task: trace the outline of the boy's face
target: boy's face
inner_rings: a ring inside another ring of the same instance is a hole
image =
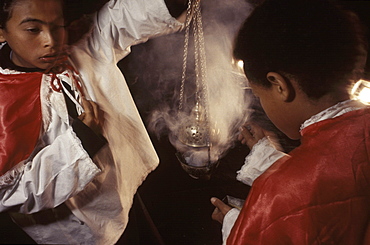
[[[12,53],[11,58],[14,63],[19,66],[29,68],[33,68],[48,69],[53,65],[62,51],[66,36],[63,14],[62,3],[60,0],[20,0],[15,5],[12,11],[11,17],[6,24],[5,28],[0,30],[0,41],[6,41],[12,49]]]
[[[265,87],[251,82],[250,86],[252,89],[254,95],[259,98],[260,103],[266,114],[274,125],[291,139],[300,139],[299,127],[300,129],[300,123],[297,123],[297,119],[295,114],[291,108],[288,108],[288,103],[283,103],[278,94],[274,91],[275,87]]]

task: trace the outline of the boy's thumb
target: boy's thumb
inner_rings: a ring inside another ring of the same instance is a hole
[[[214,197],[211,198],[211,203],[217,208],[218,208],[223,215],[225,215],[229,210],[230,212],[231,207],[219,199]]]
[[[218,198],[214,197],[213,196],[210,200],[213,205],[215,205],[215,201],[216,202]]]
[[[211,202],[213,205],[221,210],[224,205],[227,205],[224,203],[219,199],[215,197],[212,197],[211,200]]]

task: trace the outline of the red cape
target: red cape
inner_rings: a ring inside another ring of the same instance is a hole
[[[322,121],[305,128],[302,133],[302,144],[290,153],[290,157],[285,157],[274,164],[254,182],[248,198],[227,240],[227,244],[237,245],[242,244],[259,244],[263,245],[280,244],[292,244],[296,245],[307,244],[365,244],[365,236],[370,234],[368,227],[370,219],[370,165],[369,161],[370,147],[370,109],[362,109],[350,112],[336,118]]]
[[[42,119],[41,115],[40,86],[43,73],[23,73],[17,74],[0,75],[0,157],[0,176],[4,174],[20,162],[28,158],[34,149],[39,137]]]

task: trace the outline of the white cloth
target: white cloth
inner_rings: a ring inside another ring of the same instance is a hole
[[[258,142],[252,149],[248,156],[246,158],[245,163],[238,172],[237,179],[245,184],[252,185],[253,181],[259,177],[264,172],[276,161],[287,154],[281,152],[274,147],[271,141],[266,137]],[[364,107],[364,105],[355,100],[348,100],[339,103],[313,116],[302,124],[300,130],[302,130],[306,127],[317,122],[339,116],[351,111],[359,109]],[[239,214],[239,210],[233,208],[224,217],[222,229],[223,239],[225,245],[226,241],[235,222]]]
[[[130,53],[130,46],[145,41],[150,38],[179,30],[183,26],[170,15],[163,0],[122,0],[122,1],[109,1],[97,15],[95,27],[87,38],[78,43],[72,51],[72,58],[85,83],[85,87],[92,99],[98,103],[105,115],[104,134],[109,143],[111,154],[100,154],[95,158],[103,166],[102,173],[82,193],[68,200],[67,205],[78,218],[82,220],[93,230],[97,240],[97,244],[115,243],[126,227],[128,220],[128,215],[136,190],[149,173],[157,167],[159,160],[135,105],[123,76],[116,63]],[[103,164],[112,161],[106,157],[112,156],[115,164]]]
[[[82,191],[70,193],[71,198],[67,195],[62,196],[56,204],[54,196],[47,195],[41,198],[40,205],[31,210],[24,210],[33,212],[46,207],[55,206],[64,201],[74,215],[60,211],[61,207],[50,210],[56,220],[45,222],[40,220],[45,217],[45,212],[28,215],[16,214],[12,216],[22,228],[34,239],[39,243],[48,244],[114,244],[122,234],[128,222],[128,214],[132,204],[134,194],[149,173],[157,167],[159,160],[135,105],[122,73],[117,66],[117,62],[130,53],[130,46],[145,41],[150,38],[179,30],[183,26],[171,16],[162,0],[111,0],[96,14],[95,25],[90,34],[72,48],[71,59],[80,73],[86,90],[91,99],[97,102],[104,112],[105,120],[103,134],[108,141],[108,147],[103,148],[94,158],[94,162],[101,168],[101,173],[92,180]],[[37,156],[46,150],[65,134],[70,133],[70,138],[76,137],[77,146],[65,140],[63,147],[56,147],[53,152],[50,165],[55,165],[56,161],[65,157],[65,152],[77,151],[86,157],[87,153],[81,148],[81,144],[68,125],[49,125],[54,127],[65,126],[61,132],[55,130],[46,136],[48,140],[40,151]],[[53,117],[48,119],[52,124],[62,122],[68,117],[63,97],[50,99],[50,103],[61,103],[59,105],[42,108],[51,111],[59,118]],[[74,168],[75,173],[63,177],[65,185],[74,184],[77,179],[83,178],[85,174]],[[40,170],[27,183],[35,181],[46,174]],[[99,170],[94,166],[89,166],[90,170],[95,169],[94,176]],[[22,183],[25,170],[18,177]],[[54,112],[57,107],[64,111]],[[40,167],[44,164],[36,164]]]
[[[236,220],[240,212],[237,208],[232,208],[224,217],[224,219],[222,225],[222,232],[223,244],[226,245],[226,243],[227,239]]]
[[[318,122],[324,120],[337,117],[346,113],[352,111],[363,108],[365,105],[356,100],[345,100],[347,101],[340,102],[331,107],[330,107],[323,111],[313,116],[309,119],[307,120],[301,125],[300,130],[302,130],[310,125]]]
[[[237,173],[237,180],[242,182],[247,185],[251,186],[254,180],[257,178],[268,168],[276,161],[287,154],[283,152],[278,150],[275,142],[271,141],[269,137],[264,137],[257,142],[252,148],[250,154],[249,153],[245,159],[245,162],[241,169]]]

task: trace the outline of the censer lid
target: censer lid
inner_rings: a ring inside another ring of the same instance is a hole
[[[178,132],[178,138],[182,143],[191,147],[205,147],[209,146],[208,133],[206,128],[200,126],[194,125],[187,125],[183,127],[182,126],[181,131]]]
[[[190,115],[188,120],[181,126],[177,132],[179,141],[188,146],[193,147],[205,147],[209,146],[210,139],[209,130],[209,126],[206,115],[207,112],[204,107],[197,102]]]

